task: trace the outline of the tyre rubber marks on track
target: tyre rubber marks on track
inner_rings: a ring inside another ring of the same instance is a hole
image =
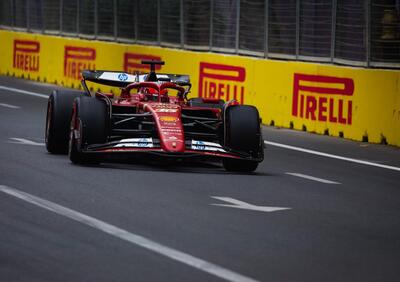
[[[26,145],[39,146],[43,146],[46,144],[44,143],[37,142],[22,138],[9,138],[13,141],[10,141],[10,143]]]
[[[233,198],[227,197],[212,196],[210,197],[224,202],[230,203],[228,204],[212,204],[210,205],[225,207],[241,209],[264,212],[272,212],[286,210],[290,209],[292,208],[284,207],[279,207],[263,206],[259,206],[247,203]]]
[[[20,107],[18,106],[8,104],[4,103],[0,103],[0,106],[3,107],[11,109],[20,109]]]
[[[0,192],[4,193],[47,210],[75,221],[123,240],[134,245],[139,246],[163,256],[209,274],[227,281],[238,282],[256,282],[258,281],[225,268],[180,251],[161,244],[139,235],[127,231],[105,222],[89,216],[54,203],[13,188],[2,185],[0,185]]]

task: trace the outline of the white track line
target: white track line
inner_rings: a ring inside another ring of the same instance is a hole
[[[40,146],[44,146],[45,144],[46,143],[35,142],[27,139],[21,138],[9,138],[14,141],[10,141],[10,143],[19,144],[27,145]]]
[[[0,191],[37,206],[53,212],[94,228],[116,237],[164,256],[210,274],[228,281],[241,282],[256,282],[258,281],[230,270],[195,257],[191,255],[163,245],[139,235],[134,234],[122,229],[102,221],[78,212],[46,200],[4,185],[0,185]]]
[[[37,97],[48,99],[49,96],[47,95],[37,93],[29,91],[27,91],[15,88],[8,87],[4,86],[0,86],[0,89],[4,90],[18,93],[23,94],[24,94]]]
[[[400,171],[400,167],[385,165],[372,162],[355,159],[331,154],[317,151],[288,145],[283,144],[270,141],[264,141],[265,144],[269,145],[283,148],[302,152],[316,155],[335,159],[351,162],[366,165],[382,168],[391,170]]]
[[[286,174],[298,177],[323,183],[328,184],[341,184],[341,183],[324,179],[307,175],[299,173],[294,173],[286,172]]]
[[[302,148],[283,144],[278,143],[270,141],[264,141],[265,144],[279,147],[298,151],[311,154],[342,160],[355,163],[383,168],[391,170],[400,171],[400,167],[385,165],[351,158],[339,156],[327,153]],[[19,93],[33,96],[47,99],[49,96],[33,92],[23,90],[15,88],[0,86],[0,89]]]
[[[4,103],[0,103],[0,106],[12,109],[18,109],[21,107],[17,106]]]

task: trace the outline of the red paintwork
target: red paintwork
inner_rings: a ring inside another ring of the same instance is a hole
[[[137,82],[129,85],[121,90],[121,94],[119,98],[111,100],[113,106],[134,107],[137,109],[137,113],[144,113],[148,112],[153,115],[155,124],[159,135],[161,151],[175,153],[189,152],[185,148],[185,139],[181,116],[181,112],[182,108],[189,108],[183,97],[186,88],[171,82]],[[109,99],[113,97],[110,94],[100,93],[96,93],[96,97],[103,99]],[[174,89],[179,92],[176,97],[168,96],[167,89]],[[102,151],[109,152],[123,151],[127,149],[118,148],[113,149],[107,149]],[[216,114],[216,117],[220,117],[220,109],[209,109]],[[219,103],[219,99],[207,99],[207,102],[212,103],[212,102]],[[137,89],[137,93],[133,94],[130,93],[132,89]],[[132,151],[143,151],[143,149],[128,149]],[[153,148],[151,150],[147,149],[147,151],[159,151]],[[189,107],[193,110],[197,110],[195,107]],[[210,155],[219,155],[217,152]],[[199,110],[204,110],[204,108],[196,108]],[[192,152],[200,153],[197,150]],[[156,98],[154,102],[154,97]]]
[[[181,117],[181,107],[179,104],[144,102],[139,102],[139,108],[146,112],[151,112],[153,115],[159,135],[160,142],[162,149],[168,152],[184,152],[185,148],[185,141],[184,134]]]
[[[122,148],[117,148],[99,149],[98,152],[110,153],[117,152],[127,152],[125,153],[132,152],[130,153],[143,152],[141,153],[150,152],[161,153],[166,152],[162,149],[158,148],[126,148],[120,147]],[[217,152],[202,151],[192,150],[189,149],[184,151],[184,153],[189,155],[191,154],[195,154],[200,155],[198,154],[204,155],[218,157],[241,159],[239,156],[232,155],[232,154]]]

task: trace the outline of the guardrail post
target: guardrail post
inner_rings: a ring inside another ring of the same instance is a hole
[[[95,0],[94,3],[94,37],[97,38],[98,34],[98,0]]]
[[[158,45],[161,45],[161,21],[160,23],[161,17],[161,5],[160,0],[157,0],[157,39]]]
[[[80,0],[76,0],[77,6],[77,12],[76,31],[77,36],[79,36],[80,32]]]
[[[331,62],[333,62],[335,56],[335,52],[336,34],[336,29],[337,11],[337,0],[332,0],[332,14],[331,33],[331,50],[330,54],[331,58]]]
[[[211,51],[213,44],[213,24],[214,8],[214,0],[210,0],[210,19],[209,36],[209,50]]]
[[[300,0],[297,0],[296,3],[296,31],[295,48],[295,53],[296,59],[297,61],[299,57],[300,41]]]
[[[184,23],[185,25],[184,20],[184,1],[182,0],[180,0],[180,40],[181,48],[184,49]]]
[[[134,23],[135,37],[134,39],[136,43],[138,40],[138,1],[134,1]]]
[[[364,2],[365,4],[365,12],[366,30],[365,35],[366,53],[366,61],[367,67],[370,67],[371,53],[371,0],[368,0]]]
[[[265,0],[265,12],[264,35],[264,45],[265,43],[264,50],[264,57],[268,59],[268,55],[269,49],[268,50],[269,44],[269,0]]]
[[[30,12],[29,14],[30,6],[30,0],[27,0],[25,12],[26,16],[26,28],[29,33],[30,30]]]
[[[117,0],[113,0],[113,12],[114,24],[113,28],[114,26],[113,32],[115,42],[117,40],[118,32],[118,15],[117,11],[118,7],[117,4]]]
[[[236,12],[237,10],[236,17],[236,31],[235,38],[236,36],[235,43],[235,53],[237,54],[239,50],[239,44],[240,26],[240,0],[236,0]]]
[[[45,26],[45,8],[44,10],[43,0],[40,0],[40,4],[41,18],[41,31],[43,35],[45,32],[46,27]]]
[[[59,3],[59,34],[62,34],[63,26],[63,0],[60,0]]]
[[[10,9],[9,13],[10,12],[11,22],[11,26],[13,29],[15,25],[14,21],[15,23],[14,10],[14,0],[10,0]]]

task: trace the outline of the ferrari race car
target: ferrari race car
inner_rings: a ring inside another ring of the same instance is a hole
[[[68,154],[73,164],[87,164],[100,163],[106,156],[121,154],[128,155],[149,154],[167,158],[201,158],[222,160],[224,168],[229,171],[246,172],[253,172],[263,159],[263,141],[260,128],[260,120],[258,111],[254,106],[240,105],[234,100],[226,102],[220,99],[192,98],[187,97],[191,87],[189,76],[173,74],[159,74],[155,73],[156,65],[165,64],[161,61],[142,61],[142,64],[150,64],[150,72],[146,74],[132,74],[110,71],[92,71],[86,70],[82,72],[82,85],[85,91],[71,90],[55,90],[49,97],[47,111],[45,141],[48,152],[56,154]],[[116,98],[112,93],[90,92],[86,82],[96,83],[120,88],[120,95]]]

